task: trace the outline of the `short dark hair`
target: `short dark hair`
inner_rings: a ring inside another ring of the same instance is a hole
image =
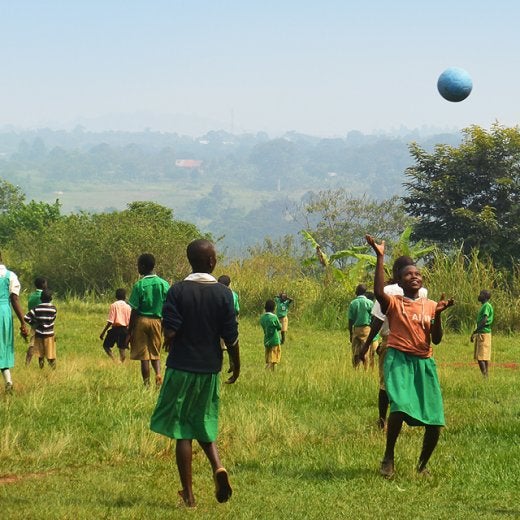
[[[41,302],[44,303],[48,303],[52,301],[53,293],[50,289],[43,289],[41,295]]]
[[[366,291],[365,293],[365,297],[368,299],[373,301],[375,298],[375,296],[373,292],[371,291]]]
[[[483,289],[482,289],[479,296],[482,297],[483,300],[486,301],[490,299],[491,299],[491,293],[489,290]]]
[[[115,292],[115,296],[117,300],[125,300],[126,298],[126,290],[123,288],[117,288]]]
[[[150,272],[154,269],[155,265],[155,258],[153,254],[149,253],[142,253],[138,258],[138,266],[139,266],[143,267],[146,271]]]
[[[365,284],[358,284],[355,291],[356,296],[364,295],[365,294],[367,289]]]
[[[400,274],[403,268],[411,265],[415,265],[414,261],[411,257],[403,255],[397,258],[394,262],[392,268],[392,283],[396,283],[400,276]]]
[[[39,276],[34,279],[34,286],[38,289],[43,289],[47,283],[47,278]]]
[[[275,309],[276,305],[274,301],[275,300],[269,299],[265,302],[265,307],[264,307],[266,312],[273,312]]]
[[[229,276],[227,275],[222,275],[218,278],[218,282],[226,286],[229,286],[231,282],[231,280]]]

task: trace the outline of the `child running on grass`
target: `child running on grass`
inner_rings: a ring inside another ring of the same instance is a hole
[[[178,493],[187,507],[195,507],[195,500],[192,487],[192,440],[197,440],[209,461],[212,469],[217,502],[226,502],[231,497],[232,491],[227,472],[222,465],[216,445],[219,414],[219,374],[221,370],[223,355],[219,338],[224,339],[229,355],[233,361],[233,375],[225,382],[234,383],[240,375],[240,363],[238,339],[238,327],[231,291],[211,275],[216,264],[216,253],[213,243],[200,239],[189,243],[186,254],[192,267],[192,273],[184,280],[173,285],[168,292],[163,313],[165,347],[169,352],[166,364],[166,373],[156,407],[151,419],[151,430],[176,440],[176,460],[182,488]]]
[[[150,385],[150,363],[155,373],[156,388],[161,386],[162,380],[160,364],[160,354],[162,342],[162,329],[161,322],[163,305],[169,288],[169,284],[153,272],[155,265],[155,257],[149,253],[144,253],[139,256],[137,263],[138,271],[142,278],[134,284],[129,300],[129,304],[132,308],[126,341],[126,345],[131,344],[130,355],[131,360],[140,360],[142,377],[145,388]]]
[[[272,300],[267,300],[265,304],[265,312],[260,319],[260,324],[264,332],[264,340],[266,369],[274,370],[275,366],[281,361],[281,343],[280,332],[282,327],[280,322],[275,313],[276,303]]]
[[[100,339],[103,340],[103,349],[110,358],[115,361],[112,351],[113,347],[116,343],[119,350],[120,363],[123,363],[126,358],[126,351],[127,347],[126,340],[131,313],[131,308],[126,301],[126,290],[123,288],[118,288],[115,293],[116,301],[110,305],[107,322],[100,335]]]
[[[442,397],[435,364],[430,343],[439,344],[442,339],[441,313],[454,304],[453,299],[445,300],[443,295],[438,303],[419,296],[419,291],[422,286],[422,277],[416,266],[410,265],[402,268],[398,274],[398,282],[403,290],[404,296],[392,296],[384,292],[384,241],[378,245],[372,236],[366,234],[366,240],[376,253],[377,260],[374,284],[374,291],[383,313],[388,317],[390,332],[384,364],[385,385],[390,403],[390,414],[388,419],[386,447],[379,473],[386,478],[391,478],[395,474],[394,461],[395,445],[404,421],[411,426],[425,426],[423,445],[417,467],[418,474],[428,475],[427,464],[437,444],[441,428],[444,424],[444,415]]]
[[[50,367],[56,369],[56,347],[54,327],[57,313],[57,309],[52,303],[52,291],[46,288],[41,293],[41,302],[28,312],[23,319],[35,329],[34,348],[34,353],[38,355],[39,366],[42,370],[46,358]]]
[[[376,351],[378,355],[379,390],[378,397],[378,413],[379,411],[378,425],[381,430],[385,429],[389,403],[384,380],[384,360],[387,349],[387,342],[390,331],[387,317],[382,313],[380,303],[376,300],[373,306],[372,311],[371,330],[360,354],[361,361],[366,356],[373,342],[381,332],[380,337],[381,339]],[[392,266],[392,277],[385,286],[384,291],[390,295],[403,295],[403,290],[398,283],[398,274],[403,267],[416,264],[409,256],[400,256],[394,262]],[[419,291],[419,297],[427,298],[427,290],[423,286]]]
[[[471,342],[474,343],[474,358],[478,363],[481,372],[484,377],[488,377],[488,368],[491,357],[491,326],[494,320],[494,311],[493,307],[489,301],[491,298],[491,293],[487,290],[481,290],[477,300],[482,303],[477,316],[477,325],[471,336]]]

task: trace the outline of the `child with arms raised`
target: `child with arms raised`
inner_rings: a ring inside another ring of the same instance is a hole
[[[377,245],[373,237],[367,235],[366,240],[375,251],[377,259],[374,286],[374,292],[383,312],[388,318],[390,329],[384,365],[384,374],[386,390],[390,403],[390,414],[388,419],[386,447],[380,470],[382,477],[391,478],[394,474],[394,449],[404,421],[411,426],[425,426],[425,431],[422,450],[418,461],[417,472],[428,475],[427,464],[437,444],[441,428],[444,424],[444,415],[442,397],[435,364],[432,355],[431,341],[436,344],[440,343],[443,333],[441,321],[441,313],[453,304],[453,299],[445,300],[443,295],[438,303],[418,295],[422,285],[421,274],[415,265],[409,265],[402,268],[398,274],[398,282],[403,290],[404,296],[392,296],[384,292],[384,242]]]

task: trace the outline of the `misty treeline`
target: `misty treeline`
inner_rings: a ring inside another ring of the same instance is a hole
[[[0,180],[0,242],[5,262],[20,275],[26,289],[30,289],[35,276],[46,276],[60,297],[74,295],[110,298],[117,286],[129,288],[137,278],[136,259],[143,252],[151,252],[157,257],[157,272],[171,283],[190,273],[185,256],[185,247],[192,239],[205,236],[216,241],[220,256],[216,274],[230,274],[234,289],[240,293],[243,316],[255,316],[262,311],[264,301],[283,290],[295,299],[293,317],[327,327],[346,327],[346,309],[359,282],[372,286],[373,260],[364,241],[365,232],[387,242],[388,266],[398,254],[409,254],[420,261],[431,298],[438,299],[443,291],[458,303],[447,315],[447,325],[457,330],[468,330],[473,326],[478,306],[477,296],[481,289],[490,289],[497,312],[496,329],[504,331],[518,331],[520,320],[518,258],[520,241],[510,233],[520,225],[517,209],[520,198],[520,131],[495,124],[488,132],[476,126],[465,130],[463,141],[459,147],[439,145],[429,152],[415,143],[409,145],[416,164],[407,168],[407,196],[379,200],[366,195],[359,197],[342,188],[317,191],[290,209],[291,217],[301,232],[277,239],[269,238],[243,252],[239,260],[231,258],[222,245],[221,237],[206,235],[196,225],[178,219],[172,210],[154,202],[132,202],[123,211],[62,213],[59,201],[47,203],[27,199],[22,189],[5,180]],[[466,228],[469,246],[459,233]],[[258,220],[271,218],[266,214],[258,216]],[[477,239],[486,236],[485,244]]]
[[[152,131],[137,133],[114,132],[94,133],[79,127],[69,132],[44,129],[22,132],[0,131],[0,177],[20,187],[29,198],[48,201],[60,197],[67,211],[86,210],[96,212],[106,212],[121,208],[121,197],[137,185],[154,188],[154,197],[146,197],[175,209],[177,217],[194,223],[218,236],[225,234],[225,245],[236,252],[269,236],[274,237],[297,233],[299,229],[289,210],[291,205],[306,201],[310,193],[328,189],[344,189],[360,198],[364,194],[379,201],[402,193],[403,170],[409,163],[408,142],[413,138],[429,149],[437,142],[459,143],[460,133],[423,137],[416,132],[403,135],[367,135],[354,131],[343,137],[321,138],[292,132],[273,139],[264,133],[234,135],[223,131],[213,131],[196,138]],[[185,160],[195,160],[197,167],[187,167]],[[133,193],[128,200],[137,198]]]

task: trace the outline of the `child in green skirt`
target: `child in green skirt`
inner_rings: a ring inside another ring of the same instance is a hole
[[[421,474],[428,474],[427,464],[437,444],[441,428],[444,424],[444,415],[442,397],[435,362],[432,357],[431,341],[436,345],[440,343],[443,333],[441,321],[441,313],[453,304],[453,299],[446,300],[443,295],[438,303],[418,295],[422,285],[422,276],[415,265],[408,265],[402,268],[398,274],[398,283],[402,287],[404,296],[392,296],[384,292],[384,242],[377,245],[373,237],[367,234],[366,239],[375,252],[377,259],[374,286],[374,292],[383,312],[389,320],[390,332],[387,343],[388,348],[384,363],[384,375],[386,390],[390,404],[390,414],[388,419],[386,447],[380,470],[382,477],[391,478],[394,474],[394,453],[395,445],[404,421],[411,426],[425,426],[425,431],[422,450],[418,462],[417,471]]]

